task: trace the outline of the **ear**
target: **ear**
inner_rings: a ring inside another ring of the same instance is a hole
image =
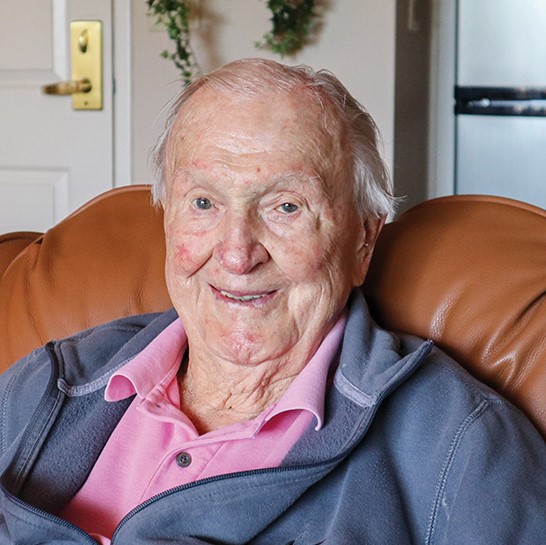
[[[362,285],[367,274],[374,247],[380,232],[386,220],[386,216],[368,216],[364,222],[363,228],[357,249],[357,265],[355,268],[355,277],[353,281],[354,286],[358,286]]]

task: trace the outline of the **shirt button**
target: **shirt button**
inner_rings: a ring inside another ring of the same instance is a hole
[[[192,459],[190,454],[186,452],[180,452],[176,457],[176,462],[179,467],[183,468],[187,467],[191,464],[192,460]]]

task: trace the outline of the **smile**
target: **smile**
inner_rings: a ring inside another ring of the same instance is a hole
[[[270,300],[275,296],[276,290],[250,293],[241,291],[229,291],[225,289],[221,289],[210,285],[216,296],[226,301],[230,301],[235,303],[250,304],[260,304]]]
[[[244,295],[240,296],[221,290],[219,290],[221,295],[233,300],[240,301],[244,302],[257,300],[263,298],[266,294]]]

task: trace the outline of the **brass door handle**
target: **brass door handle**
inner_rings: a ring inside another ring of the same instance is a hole
[[[83,79],[81,80],[74,80],[59,82],[52,84],[42,86],[42,92],[51,95],[71,95],[77,93],[87,93],[91,91],[92,85],[88,79]]]
[[[42,92],[49,95],[71,95],[72,109],[77,110],[103,110],[103,91],[102,44],[102,21],[70,21],[70,39],[71,69],[70,80],[43,86]]]

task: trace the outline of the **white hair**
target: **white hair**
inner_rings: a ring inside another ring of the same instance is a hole
[[[323,108],[327,107],[341,127],[347,140],[352,158],[352,169],[354,180],[354,196],[359,213],[365,218],[370,215],[379,217],[393,214],[396,200],[393,195],[391,178],[379,151],[380,135],[374,120],[361,104],[353,97],[337,77],[325,70],[316,71],[304,65],[290,67],[273,61],[259,58],[249,58],[232,62],[195,80],[183,88],[175,99],[164,131],[153,151],[153,158],[156,176],[152,194],[155,204],[163,204],[166,197],[167,146],[178,114],[190,98],[203,87],[244,97],[252,98],[266,92],[289,92],[298,87],[307,91]]]

